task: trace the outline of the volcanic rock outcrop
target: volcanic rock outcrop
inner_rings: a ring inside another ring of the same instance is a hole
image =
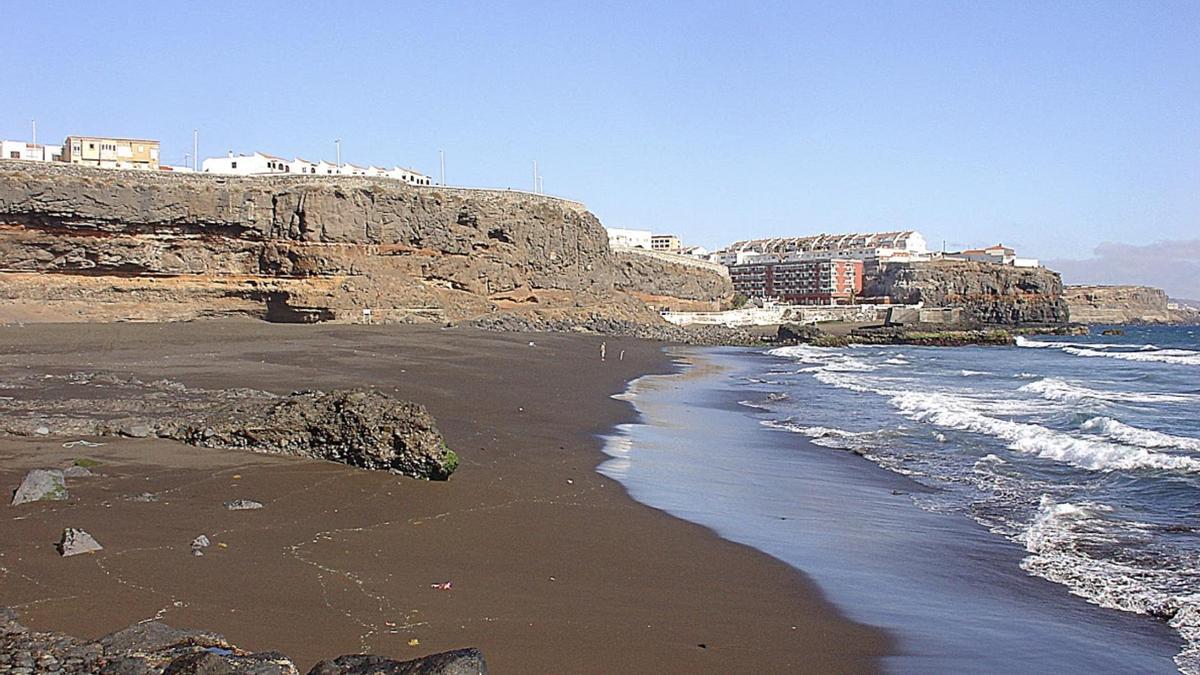
[[[1083,323],[1117,324],[1138,323],[1172,323],[1183,319],[1170,312],[1167,294],[1160,289],[1144,286],[1117,285],[1113,286],[1092,285],[1088,286],[1067,286],[1064,293],[1074,320]]]
[[[868,280],[863,295],[870,297],[889,297],[892,302],[909,304],[922,303],[929,307],[963,308],[972,322],[1005,325],[1065,323],[1071,318],[1068,306],[1062,295],[1063,289],[1060,274],[1044,268],[1023,268],[987,263],[960,261],[938,260],[929,262],[895,263],[884,264],[877,274]]]
[[[161,426],[158,434],[203,447],[240,448],[276,454],[288,454],[319,458],[369,469],[380,469],[420,478],[445,481],[458,466],[458,457],[447,446],[431,415],[420,404],[394,399],[375,390],[359,389],[328,392],[312,391],[298,392],[278,400],[245,396],[219,407],[197,420],[180,424],[168,423]]]
[[[0,609],[0,670],[18,675],[29,673],[56,673],[70,675],[299,675],[294,661],[279,652],[253,652],[242,649],[216,633],[174,628],[159,621],[145,621],[90,642],[60,633],[33,631],[20,623],[15,612],[10,609]],[[460,675],[467,673],[486,675],[488,668],[481,652],[473,647],[403,661],[397,661],[374,655],[348,655],[320,662],[310,671],[310,675],[357,675],[377,672],[398,675]]]
[[[0,161],[0,302],[9,314],[34,320],[188,319],[206,315],[240,313],[281,321],[435,321],[468,319],[499,311],[519,311],[555,318],[586,312],[649,322],[660,320],[635,294],[666,296],[679,292],[683,300],[717,304],[733,294],[728,282],[704,270],[689,269],[686,280],[665,280],[656,266],[618,264],[599,221],[578,202],[509,191],[410,186],[393,180],[343,176],[241,177],[93,169],[61,164]]]

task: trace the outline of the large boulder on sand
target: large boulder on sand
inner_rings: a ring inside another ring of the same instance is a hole
[[[487,675],[488,671],[483,655],[477,648],[466,648],[437,654],[407,661],[397,661],[374,655],[348,655],[329,660],[320,661],[309,671],[310,675]]]
[[[243,448],[263,452],[306,456],[334,461],[364,468],[388,470],[419,478],[445,481],[458,466],[457,455],[448,448],[432,417],[424,407],[412,402],[394,399],[374,389],[297,392],[281,399],[247,398],[225,406],[199,420],[160,430],[159,434],[204,447]]]
[[[28,472],[14,494],[11,504],[15,506],[30,502],[48,500],[65,500],[69,497],[65,482],[63,471],[55,469],[35,469]]]

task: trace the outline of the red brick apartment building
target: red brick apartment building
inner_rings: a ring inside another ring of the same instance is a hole
[[[729,267],[730,275],[735,291],[751,298],[771,298],[794,304],[849,304],[862,291],[863,275],[863,260],[834,258],[830,259],[754,262]]]

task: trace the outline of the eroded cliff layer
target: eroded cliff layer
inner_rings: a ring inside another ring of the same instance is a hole
[[[1168,295],[1161,289],[1144,286],[1116,285],[1082,285],[1066,287],[1064,295],[1069,305],[1072,318],[1081,323],[1118,324],[1135,323],[1171,323],[1181,320],[1168,307]]]
[[[1072,318],[1065,300],[1060,274],[1044,268],[1019,268],[996,264],[961,261],[938,260],[912,263],[892,263],[881,266],[878,275],[868,281],[863,295],[890,298],[892,302],[909,304],[922,303],[930,307],[962,307],[976,323],[1007,325],[1063,323]]]
[[[234,311],[278,318],[361,320],[368,309],[372,320],[459,320],[502,310],[559,315],[596,311],[627,318],[658,319],[632,292],[658,294],[662,280],[647,276],[633,278],[617,263],[600,222],[580,204],[550,197],[505,191],[410,186],[393,180],[338,176],[239,177],[88,169],[59,164],[0,161],[0,267],[6,274],[0,286],[0,297],[10,308],[24,306],[30,315],[60,309],[64,318],[102,319],[125,318],[133,305],[143,318],[160,320]],[[726,289],[717,283],[710,298],[693,288],[696,299],[718,303]]]

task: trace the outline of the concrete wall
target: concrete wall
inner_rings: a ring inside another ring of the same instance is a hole
[[[721,312],[670,312],[662,314],[665,319],[677,325],[715,325],[738,326],[773,325],[788,323],[810,324],[833,321],[841,321],[861,323],[874,322],[882,322],[891,306],[885,305],[858,305],[811,307],[777,305],[766,307],[752,307]]]

